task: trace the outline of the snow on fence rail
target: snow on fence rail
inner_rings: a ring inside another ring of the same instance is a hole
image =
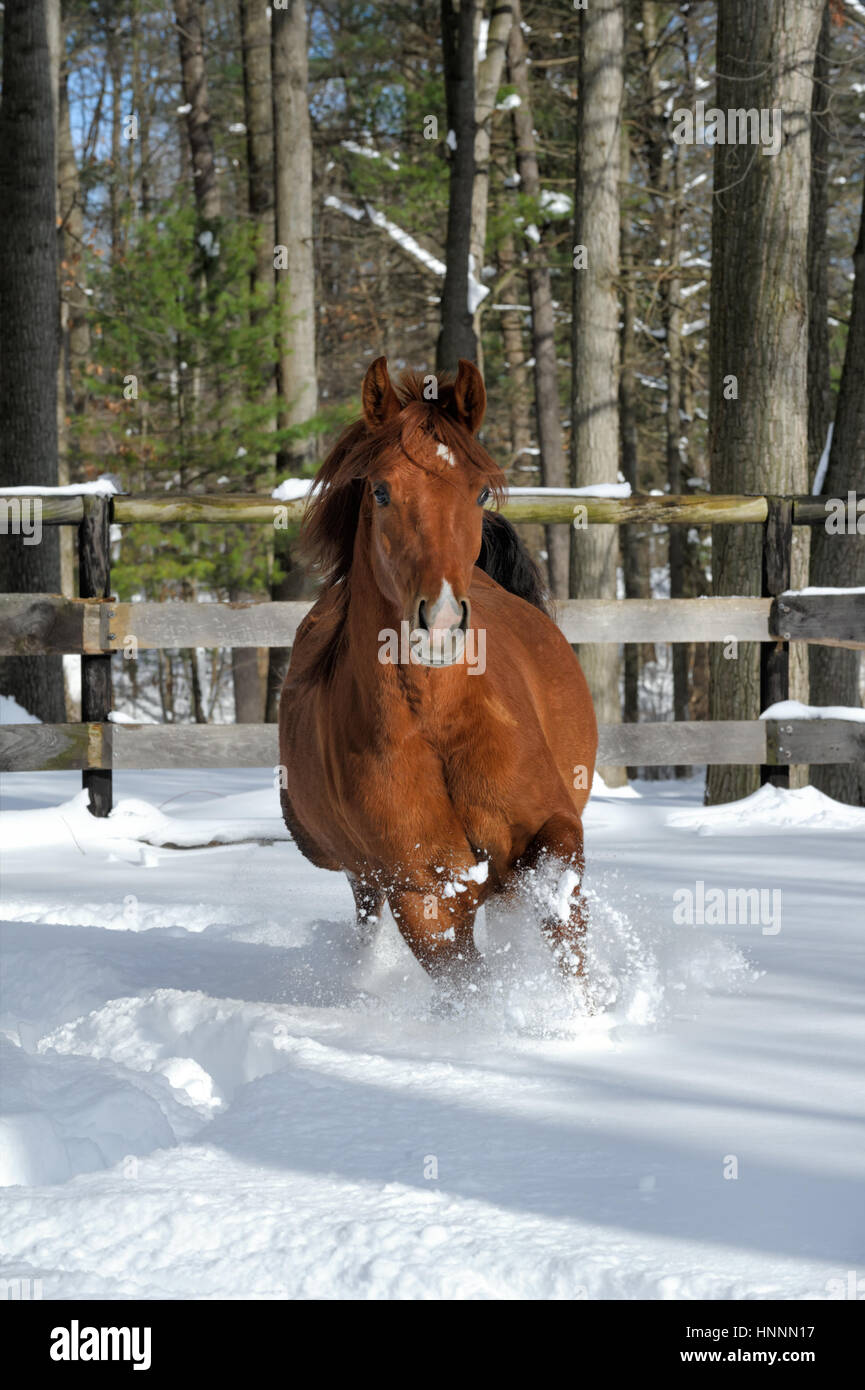
[[[80,598],[40,594],[0,595],[0,654],[79,653],[82,657],[82,722],[78,724],[3,726],[0,730],[0,771],[80,769],[94,815],[107,815],[111,807],[113,769],[267,766],[278,762],[276,726],[129,725],[111,723],[111,656],[133,638],[138,648],[197,646],[289,646],[309,605],[301,602],[225,603],[120,603],[110,596],[109,525],[149,521],[282,523],[301,518],[306,499],[226,495],[36,496],[41,523],[77,525]],[[555,617],[570,642],[755,641],[761,643],[761,705],[765,709],[789,698],[789,641],[865,648],[865,592],[789,592],[792,527],[826,522],[825,498],[756,496],[596,496],[539,492],[511,495],[502,508],[513,522],[572,523],[578,506],[587,524],[761,524],[763,528],[762,596],[645,600],[578,600],[558,603]],[[865,722],[787,717],[748,721],[711,721],[608,725],[600,729],[599,762],[629,765],[761,764],[763,782],[786,785],[791,764],[865,760]]]

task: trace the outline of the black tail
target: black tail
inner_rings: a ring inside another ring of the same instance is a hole
[[[487,511],[483,517],[482,543],[477,565],[494,580],[509,592],[518,596],[548,614],[548,597],[539,568],[520,539],[514,527],[500,514]]]

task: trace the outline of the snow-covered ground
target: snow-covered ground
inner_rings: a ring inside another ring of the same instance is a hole
[[[640,784],[636,794],[596,794],[587,814],[594,1014],[558,980],[524,908],[478,928],[491,964],[491,986],[459,1017],[440,1017],[428,981],[387,918],[373,948],[354,943],[350,892],[340,876],[312,869],[285,838],[268,772],[117,774],[118,809],[107,824],[88,817],[71,774],[22,774],[4,779],[2,957],[1,1277],[41,1279],[43,1297],[674,1298],[821,1298],[865,1272],[862,1183],[865,1033],[864,812],[836,806],[815,792],[760,792],[745,805],[703,811],[698,782]]]

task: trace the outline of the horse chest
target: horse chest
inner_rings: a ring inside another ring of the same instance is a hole
[[[429,780],[431,800],[445,806],[462,828],[469,842],[476,845],[502,843],[508,838],[508,826],[511,819],[510,794],[512,768],[507,746],[500,743],[497,747],[481,735],[476,724],[454,720],[427,738],[436,775]]]

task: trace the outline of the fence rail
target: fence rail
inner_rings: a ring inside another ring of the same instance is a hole
[[[312,605],[302,601],[229,603],[209,602],[124,602],[67,598],[57,595],[0,595],[0,654],[93,654],[123,651],[131,640],[141,649],[192,647],[284,647],[292,644],[299,624]],[[555,604],[555,619],[570,643],[778,641],[787,640],[855,647],[865,646],[865,594],[805,595],[786,593],[777,598],[724,597],[693,599],[566,600]]]
[[[274,725],[134,725],[110,722],[112,653],[171,647],[289,647],[310,604],[298,602],[249,603],[119,602],[110,596],[110,526],[144,522],[267,523],[277,527],[302,516],[306,500],[232,495],[77,496],[2,496],[0,504],[13,502],[43,523],[78,526],[79,599],[46,594],[0,595],[0,654],[80,654],[82,658],[82,722],[78,724],[0,726],[0,771],[80,769],[94,815],[107,815],[111,806],[113,769],[274,766],[279,758]],[[613,498],[543,492],[509,495],[502,510],[516,523],[707,525],[759,524],[763,527],[761,597],[565,601],[556,605],[557,621],[569,642],[756,642],[761,644],[761,704],[763,709],[789,697],[789,644],[792,640],[865,649],[865,593],[789,593],[792,527],[826,522],[826,500],[812,497],[669,495]],[[760,764],[764,781],[787,785],[790,765],[865,761],[865,724],[854,720],[766,719],[607,725],[600,729],[599,762],[618,765]]]
[[[627,498],[596,496],[539,489],[534,493],[525,492],[507,495],[501,509],[511,522],[572,523],[576,507],[584,508],[587,524],[622,524],[648,522],[666,525],[765,524],[773,498],[767,495],[686,494],[682,495],[633,494]],[[111,524],[150,522],[233,523],[265,523],[301,520],[306,503],[303,497],[280,501],[272,497],[252,494],[146,494],[135,496],[119,494],[110,497],[4,494],[0,488],[0,503],[16,502],[21,508],[38,506],[42,524],[79,524],[96,502],[106,501]],[[827,517],[825,500],[811,496],[790,496],[793,525],[822,525]]]
[[[0,742],[0,771],[64,770],[89,771],[195,768],[275,767],[279,761],[276,725],[139,725],[107,723],[3,726]],[[672,722],[602,725],[599,732],[599,762],[616,765],[720,764],[765,765],[782,768],[801,763],[815,764],[865,760],[865,723],[844,719],[790,720]]]

